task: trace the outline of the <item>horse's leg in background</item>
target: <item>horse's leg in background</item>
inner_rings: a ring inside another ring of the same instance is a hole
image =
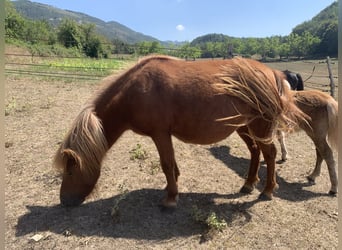
[[[287,159],[287,154],[288,154],[285,142],[285,133],[283,131],[277,130],[277,137],[280,145],[281,151],[281,159],[282,161],[286,161]]]
[[[312,173],[308,176],[309,181],[313,181],[314,182],[316,177],[319,176],[321,169],[321,164],[323,159],[325,160],[327,165],[330,179],[331,183],[331,190],[330,188],[329,194],[334,195],[337,193],[337,189],[338,183],[336,171],[336,162],[334,159],[333,152],[331,148],[327,142],[325,138],[322,140],[313,140],[316,147],[316,156],[317,156],[315,168]]]
[[[162,205],[166,207],[174,207],[177,205],[178,193],[178,189],[177,182],[179,174],[179,170],[176,163],[172,142],[171,135],[166,133],[164,134],[160,134],[152,137],[153,140],[157,148],[160,158],[160,162],[167,181],[166,192],[167,190],[167,196],[162,200]]]
[[[237,132],[241,138],[246,144],[250,152],[251,156],[250,165],[248,170],[248,174],[244,185],[241,189],[240,192],[245,193],[251,193],[253,190],[255,185],[259,180],[258,176],[258,172],[260,164],[260,150],[258,146],[252,138],[250,137],[248,129],[246,126],[238,128]]]

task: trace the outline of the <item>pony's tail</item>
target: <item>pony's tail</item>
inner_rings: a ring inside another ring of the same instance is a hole
[[[337,149],[338,145],[338,105],[336,101],[334,100],[333,100],[329,102],[327,106],[328,120],[329,123],[328,134],[327,136],[328,142],[332,148]]]

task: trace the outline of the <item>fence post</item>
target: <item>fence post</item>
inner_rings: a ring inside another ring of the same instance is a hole
[[[329,75],[330,81],[330,94],[333,98],[335,94],[335,86],[332,73],[330,61],[330,57],[328,56],[327,55],[327,60],[326,60],[328,68]]]

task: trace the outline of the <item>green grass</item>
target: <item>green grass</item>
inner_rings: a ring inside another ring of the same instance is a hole
[[[215,212],[210,212],[209,214],[201,210],[196,206],[194,206],[193,205],[191,215],[192,213],[192,218],[197,222],[204,225],[210,230],[223,231],[227,226],[227,224],[225,220],[218,217]]]
[[[144,160],[148,158],[148,155],[145,149],[143,149],[141,144],[138,143],[133,149],[129,151],[131,161],[132,160]]]
[[[115,70],[119,70],[125,68],[127,63],[121,60],[107,59],[101,59],[81,58],[65,58],[61,59],[56,59],[48,61],[41,63],[52,68],[61,70],[78,72],[80,71],[85,72],[110,73]]]

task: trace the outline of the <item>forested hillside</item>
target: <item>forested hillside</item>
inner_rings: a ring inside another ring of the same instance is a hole
[[[317,47],[315,53],[322,55],[337,55],[338,51],[338,2],[336,1],[322,11],[311,20],[303,23],[297,26],[293,29],[293,33],[301,35],[306,31],[319,38],[320,42]]]
[[[314,57],[337,56],[338,52],[338,3],[334,2],[310,20],[296,26],[288,36],[275,36],[264,38],[238,38],[220,34],[209,34],[196,38],[191,42],[191,46],[200,48],[203,51],[205,51],[204,57],[214,57],[228,55],[230,51],[235,54],[242,54],[247,56],[255,54],[259,54],[263,57],[285,57],[289,56],[296,57]]]
[[[203,58],[230,57],[236,55],[242,55],[246,57],[254,56],[263,60],[289,58],[335,57],[338,53],[338,5],[337,0],[310,20],[296,26],[288,36],[274,36],[263,38],[248,37],[244,38],[232,37],[227,34],[208,34],[197,38],[192,41],[174,44],[167,44],[150,37],[143,35],[115,22],[105,22],[96,18],[80,13],[58,9],[48,5],[35,3],[25,0],[11,1],[5,0],[6,15],[5,20],[6,42],[20,44],[29,47],[32,53],[43,54],[62,54],[83,55],[91,57],[108,57],[114,54],[124,54],[145,55],[153,53],[166,54],[179,57]]]
[[[131,44],[144,41],[158,41],[157,39],[143,34],[135,31],[119,23],[114,21],[106,22],[97,18],[81,13],[68,10],[59,9],[49,5],[33,2],[26,0],[17,0],[12,2],[16,10],[24,17],[33,20],[45,20],[54,27],[58,27],[63,19],[70,19],[75,21],[78,23],[91,23],[95,25],[96,32],[104,36],[110,40],[114,39],[118,39],[126,43]]]

